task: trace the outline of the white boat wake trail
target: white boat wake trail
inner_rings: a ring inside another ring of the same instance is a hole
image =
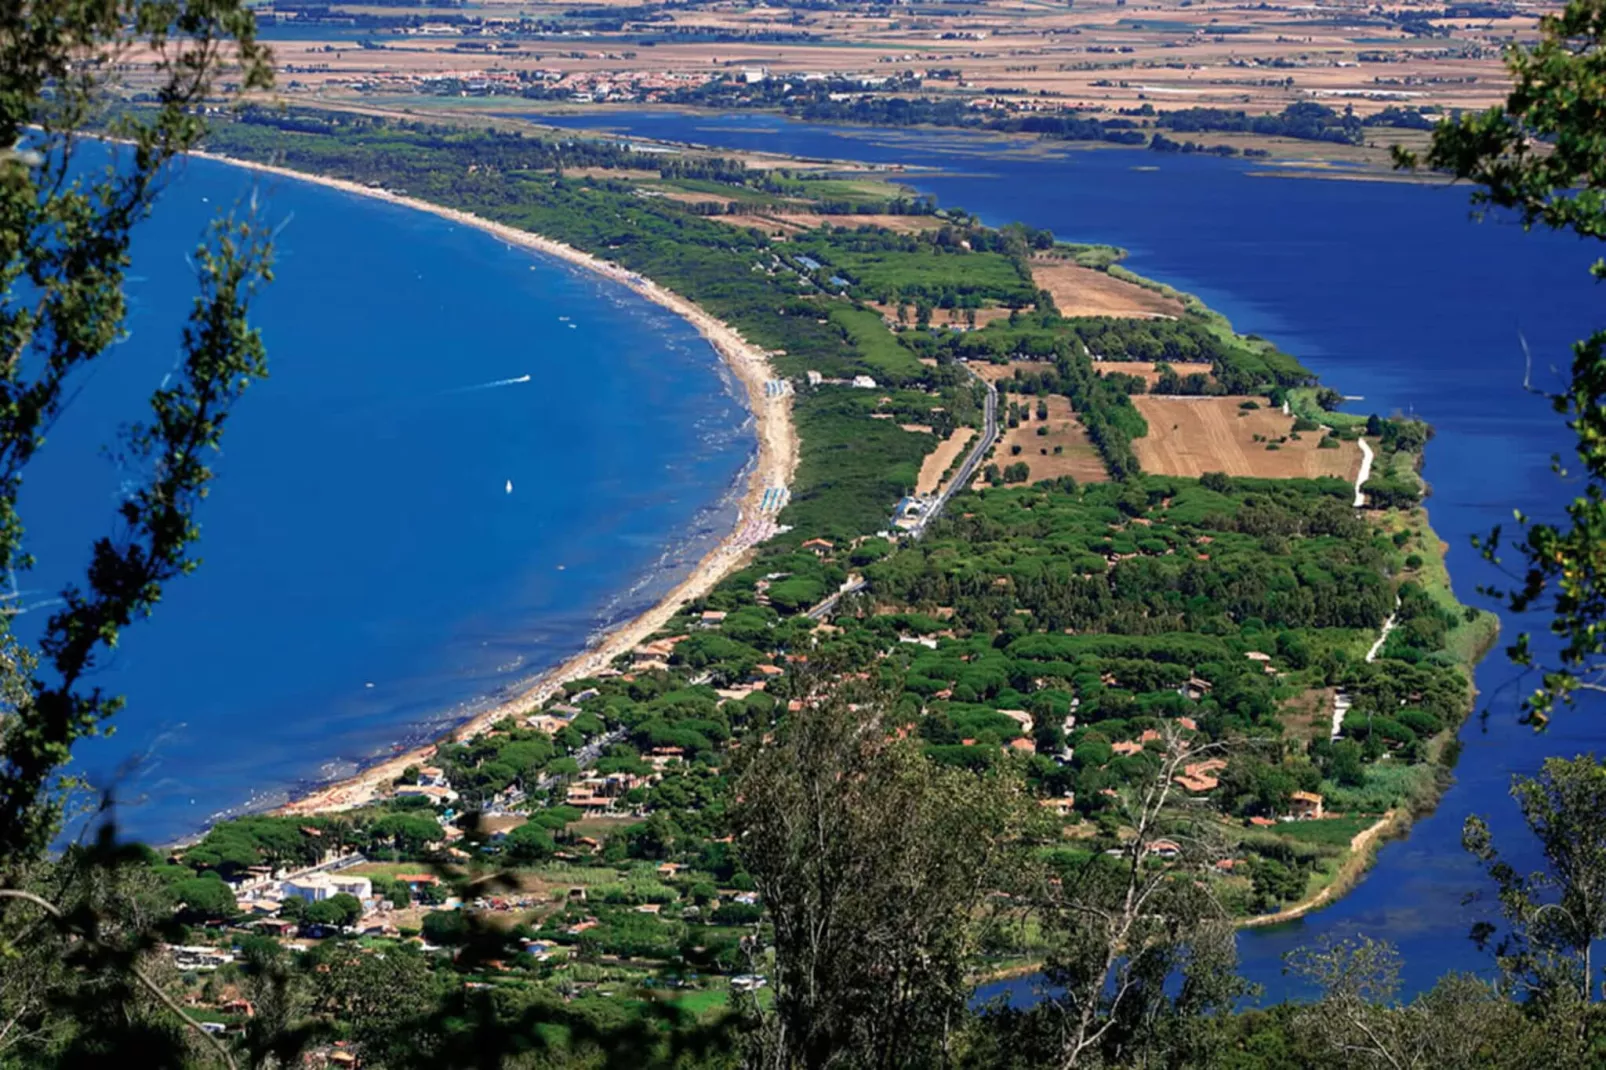
[[[517,377],[501,379],[485,383],[461,387],[446,392],[452,394],[477,391],[518,384],[528,383],[532,381],[532,375],[527,373]]]

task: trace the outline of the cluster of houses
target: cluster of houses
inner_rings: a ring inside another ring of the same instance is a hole
[[[1214,758],[1184,766],[1183,772],[1174,778],[1175,782],[1191,794],[1202,794],[1215,790],[1219,785],[1219,778],[1215,775],[1226,768],[1227,763],[1224,759]]]
[[[664,770],[671,765],[685,760],[685,749],[677,746],[661,746],[649,750],[642,758],[653,767],[653,772],[645,775],[618,772],[610,774],[589,776],[568,784],[565,801],[569,805],[580,809],[590,816],[611,815],[625,813],[620,808],[626,796],[632,791],[650,787],[662,779]],[[601,845],[594,841],[582,838],[580,846],[596,847]]]
[[[712,72],[629,70],[577,70],[492,68],[473,70],[446,70],[427,73],[377,72],[327,80],[322,84],[343,86],[361,92],[424,92],[439,95],[470,96],[521,96],[534,87],[544,99],[568,100],[577,103],[653,103],[712,82],[721,75]],[[457,27],[425,25],[414,32],[424,36],[441,36],[458,33]],[[617,53],[571,53],[571,58],[620,59]],[[747,71],[738,76],[747,81],[763,81],[761,72]]]
[[[337,867],[307,870],[279,877],[269,875],[264,879],[259,872],[267,867],[254,867],[246,880],[237,883],[237,901],[241,909],[254,917],[248,924],[267,935],[288,936],[300,928],[299,922],[282,916],[285,903],[293,899],[310,904],[349,894],[361,904],[364,918],[389,913],[392,903],[375,895],[371,878],[343,871],[366,861],[362,855],[354,854],[338,859]],[[414,902],[422,901],[441,880],[433,874],[420,872],[399,874],[392,879],[407,887]],[[393,936],[395,931],[381,918],[368,928]]]
[[[638,672],[667,671],[676,646],[688,639],[689,635],[681,634],[637,645],[630,653],[630,672],[622,678],[628,679]],[[772,659],[755,665],[745,680],[716,692],[724,699],[741,699],[754,692],[764,690],[768,684],[785,674],[785,667],[773,663]],[[707,611],[702,613],[693,626],[699,630],[719,628],[728,614],[721,611]],[[774,580],[786,577],[784,573],[777,573],[758,581],[760,593],[757,600],[761,605],[767,601],[762,593]],[[826,540],[814,539],[803,544],[803,548],[819,551],[819,545],[829,549],[832,544]],[[661,748],[646,756],[651,760],[679,748]],[[807,655],[786,655],[789,661],[806,662]]]
[[[568,786],[565,798],[566,803],[583,811],[589,816],[615,813],[624,796],[636,789],[649,787],[661,777],[657,774],[645,776],[623,773],[616,773],[604,776],[590,776],[574,782]]]
[[[699,87],[712,81],[719,76],[710,72],[670,71],[608,71],[588,70],[564,72],[544,70],[532,73],[544,84],[548,96],[564,97],[577,103],[634,102],[658,102],[679,91]],[[743,73],[744,80],[755,82],[764,80],[762,70]]]

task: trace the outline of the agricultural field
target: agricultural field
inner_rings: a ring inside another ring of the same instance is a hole
[[[283,93],[319,95],[358,107],[432,107],[467,112],[494,106],[501,113],[545,107],[593,111],[605,127],[608,103],[725,104],[766,101],[769,81],[796,88],[801,75],[861,84],[865,98],[885,103],[916,87],[923,98],[985,115],[996,107],[1012,115],[1019,100],[1081,116],[1118,115],[1122,110],[1241,109],[1252,116],[1277,113],[1291,104],[1319,101],[1369,116],[1391,106],[1478,109],[1497,101],[1506,89],[1499,51],[1508,43],[1531,39],[1549,3],[1457,17],[1401,3],[1347,9],[1278,4],[1247,6],[1213,0],[1128,5],[1122,0],[1094,0],[1071,7],[1002,0],[921,10],[918,19],[887,9],[839,7],[817,10],[737,7],[700,0],[662,8],[643,20],[640,6],[487,0],[421,33],[416,16],[383,5],[347,4],[263,19],[270,38],[281,21],[296,23],[294,38],[273,42],[287,70]],[[1387,126],[1370,127],[1363,145],[1263,138],[1312,153],[1359,152],[1418,131]],[[1201,144],[1252,140],[1257,134],[1204,130]],[[542,26],[584,38],[561,44],[538,30]],[[368,47],[355,47],[352,22]],[[857,99],[825,112],[852,110]]]
[[[1080,483],[1102,482],[1108,479],[1104,463],[1066,397],[1055,395],[1041,400],[1047,411],[1047,419],[1022,419],[1018,427],[1006,429],[993,455],[993,462],[1000,467],[1024,461],[1030,468],[1030,483],[1069,475]],[[979,487],[987,484],[984,474],[973,485]],[[1026,402],[1035,404],[1034,399],[1026,398]]]
[[[1361,455],[1356,442],[1340,442],[1332,450],[1318,447],[1325,433],[1319,430],[1302,433],[1298,440],[1292,439],[1294,418],[1268,406],[1265,398],[1225,397],[1171,397],[1140,395],[1131,400],[1149,424],[1149,434],[1132,442],[1143,470],[1154,474],[1197,477],[1209,472],[1274,479],[1336,477],[1353,480],[1360,469]],[[1241,406],[1253,402],[1258,408],[1246,409]]]
[[[1013,360],[1003,363],[991,363],[973,362],[970,367],[976,374],[988,382],[995,383],[1014,378],[1018,372],[1022,374],[1031,374],[1054,370],[1053,362],[1036,360]]]
[[[1162,378],[1155,362],[1139,361],[1099,361],[1095,366],[1097,371],[1105,375],[1118,374],[1138,377],[1142,379],[1147,387],[1151,388]],[[1209,364],[1174,364],[1173,368],[1179,376],[1186,377],[1197,372],[1204,373],[1211,382],[1215,379],[1209,372]]]
[[[1111,316],[1145,318],[1159,317],[1175,319],[1184,314],[1184,306],[1174,298],[1065,259],[1037,257],[1031,264],[1032,277],[1038,288],[1049,292],[1061,314],[1065,316]]]

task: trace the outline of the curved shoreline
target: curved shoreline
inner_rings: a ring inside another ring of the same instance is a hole
[[[596,672],[664,626],[685,603],[704,595],[739,565],[763,532],[754,526],[766,487],[789,486],[798,460],[798,440],[790,416],[790,397],[765,398],[764,383],[775,377],[765,353],[742,338],[736,330],[686,299],[627,269],[546,237],[426,201],[340,179],[203,152],[193,152],[193,156],[293,180],[302,181],[428,213],[485,232],[509,244],[557,258],[619,284],[692,323],[745,388],[748,408],[754,417],[758,452],[739,506],[737,523],[694,567],[689,574],[645,612],[613,628],[573,657],[541,673],[532,684],[513,696],[473,715],[440,739],[461,740],[482,733],[497,722],[543,702],[563,684]],[[373,801],[407,766],[428,759],[437,745],[431,742],[385,758],[349,777],[322,785],[270,812],[285,816],[352,809]]]

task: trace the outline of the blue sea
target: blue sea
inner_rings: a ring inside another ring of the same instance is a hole
[[[1478,557],[1469,539],[1511,519],[1513,510],[1553,516],[1577,487],[1551,474],[1550,457],[1569,448],[1566,432],[1544,401],[1523,391],[1525,347],[1532,355],[1535,386],[1556,387],[1570,364],[1570,342],[1606,324],[1606,303],[1586,273],[1602,246],[1551,233],[1527,233],[1508,219],[1470,220],[1466,186],[1284,177],[1264,161],[1227,160],[936,133],[809,125],[771,116],[612,112],[541,120],[715,146],[908,166],[902,181],[996,224],[1017,221],[1052,229],[1061,239],[1111,243],[1131,250],[1131,269],[1197,295],[1232,319],[1237,329],[1271,338],[1344,393],[1364,396],[1356,411],[1413,412],[1436,426],[1425,467],[1433,526],[1450,547],[1449,564],[1461,599],[1494,609],[1475,589],[1503,579]],[[1448,970],[1488,970],[1491,961],[1466,938],[1471,922],[1491,916],[1490,887],[1459,844],[1461,824],[1470,813],[1484,814],[1520,869],[1539,862],[1508,793],[1511,774],[1535,772],[1546,756],[1606,750],[1606,707],[1585,701],[1540,736],[1516,722],[1516,705],[1526,687],[1497,649],[1477,671],[1481,711],[1466,723],[1455,785],[1407,839],[1384,846],[1368,877],[1341,902],[1298,922],[1240,937],[1241,970],[1273,999],[1302,991],[1282,970],[1284,953],[1322,940],[1363,934],[1393,942],[1404,957],[1404,986],[1418,991]],[[1506,638],[1543,622],[1505,619]],[[1030,980],[992,990],[1025,998]]]
[[[93,682],[128,697],[112,737],[80,748],[73,768],[116,797],[123,832],[160,843],[191,834],[215,817],[266,804],[438,731],[578,651],[598,631],[638,614],[678,581],[735,521],[736,496],[757,446],[748,412],[713,350],[687,322],[599,277],[426,213],[199,159],[179,171],[134,241],[128,338],[72,385],[77,393],[30,473],[21,507],[37,569],[21,576],[24,633],[42,622],[62,581],[81,577],[91,539],[109,531],[128,473],[106,457],[120,427],[149,414],[144,400],[174,366],[180,327],[195,290],[189,255],[213,216],[256,194],[267,222],[278,228],[276,276],[253,311],[269,353],[271,377],[249,389],[227,426],[211,495],[200,512],[199,570],[170,584],[153,619],[132,626]]]

